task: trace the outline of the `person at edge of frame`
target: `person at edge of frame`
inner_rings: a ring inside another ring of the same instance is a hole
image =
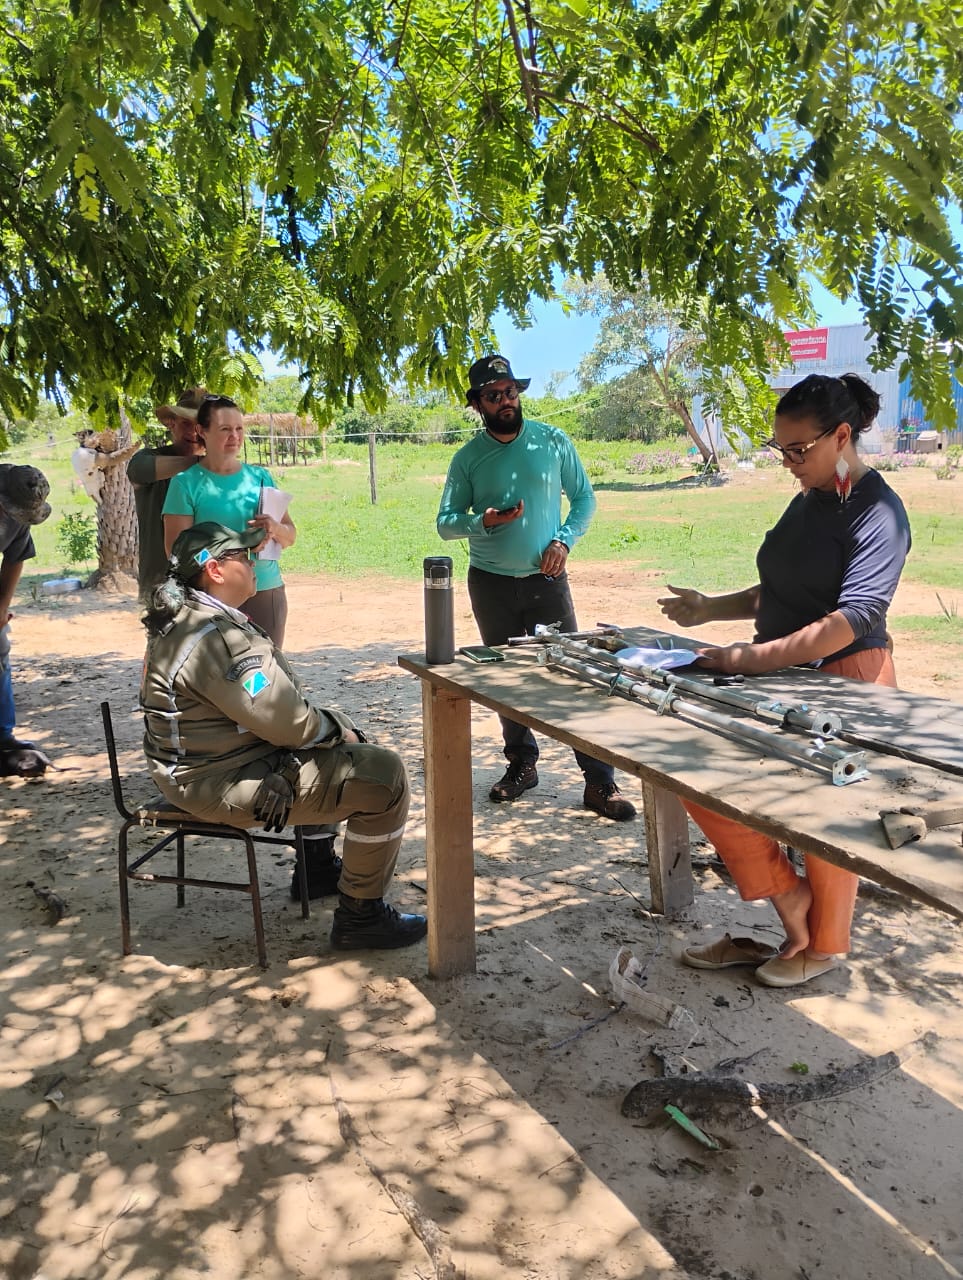
[[[346,822],[342,860],[332,856],[321,870],[339,897],[332,924],[331,945],[335,950],[392,949],[411,945],[425,936],[428,922],[423,915],[402,913],[384,901],[401,845],[409,803],[409,786],[403,761],[395,752],[366,742],[354,723],[339,710],[311,705],[281,651],[240,609],[257,589],[252,555],[265,536],[261,527],[236,531],[214,522],[201,522],[179,533],[172,549],[167,579],[155,589],[143,621],[149,635],[141,689],[145,726],[144,748],[154,783],[169,802],[203,820],[246,828],[263,821],[265,829],[281,831],[288,822],[303,826]],[[306,870],[312,870],[306,845]]]
[[[173,405],[163,404],[155,406],[154,415],[167,430],[171,443],[152,448],[142,448],[127,463],[127,475],[133,486],[138,528],[138,583],[140,599],[145,605],[153,588],[163,580],[167,573],[168,557],[165,549],[162,510],[171,478],[195,464],[204,451],[197,432],[197,411],[207,392],[206,387],[196,386],[185,390]]]
[[[814,373],[789,389],[776,404],[771,447],[801,488],[763,542],[757,556],[758,582],[743,591],[717,597],[668,584],[671,595],[659,599],[665,616],[685,627],[701,627],[710,621],[751,619],[755,629],[754,640],[700,650],[699,665],[723,674],[759,675],[793,666],[811,666],[831,675],[893,687],[897,682],[885,620],[911,544],[910,525],[900,498],[857,453],[857,442],[879,414],[880,396],[856,373],[836,377]],[[787,935],[778,953],[752,937],[725,937],[683,950],[682,962],[703,970],[749,965],[764,986],[792,987],[829,973],[850,949],[858,876],[807,853],[802,877],[775,840],[691,802],[682,801],[728,867],[743,900],[770,899]]]
[[[49,518],[52,508],[46,500],[49,493],[49,484],[44,474],[31,465],[0,464],[0,777],[14,776],[31,777],[43,776],[49,763],[48,757],[31,742],[15,738],[16,717],[11,660],[10,627],[13,597],[21,577],[24,563],[37,555],[30,529]]]
[[[504,645],[511,636],[532,633],[537,624],[558,624],[565,633],[578,628],[566,571],[572,545],[585,533],[597,505],[590,481],[572,443],[561,430],[524,416],[521,398],[531,379],[517,379],[505,357],[492,354],[473,363],[468,374],[467,404],[477,412],[483,429],[455,453],[450,464],[435,526],[442,540],[469,539],[468,592],[479,632],[486,645]],[[513,801],[538,784],[536,739],[528,728],[502,716],[501,725],[508,768],[488,793],[493,802]],[[576,750],[575,758],[585,777],[583,805],[607,818],[624,822],[637,816],[635,808],[620,792],[611,766]],[[570,504],[565,520],[562,516],[562,495]]]

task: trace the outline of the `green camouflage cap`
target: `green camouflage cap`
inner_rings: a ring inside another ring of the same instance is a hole
[[[169,562],[169,575],[188,583],[197,575],[208,561],[230,552],[248,550],[260,544],[264,538],[264,529],[254,528],[239,532],[230,529],[216,522],[201,522],[183,531],[174,542]]]

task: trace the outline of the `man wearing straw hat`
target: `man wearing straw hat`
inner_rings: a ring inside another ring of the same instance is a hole
[[[127,475],[134,487],[134,496],[138,525],[138,580],[140,596],[146,602],[152,588],[165,578],[168,563],[164,545],[162,510],[171,477],[193,465],[203,450],[196,429],[197,411],[207,391],[205,387],[197,386],[184,391],[174,405],[162,404],[155,407],[155,416],[167,428],[172,444],[154,448],[144,448],[133,456],[127,466]]]

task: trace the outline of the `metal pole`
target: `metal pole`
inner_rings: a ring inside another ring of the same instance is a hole
[[[759,698],[748,692],[718,687],[692,677],[681,676],[674,672],[647,665],[628,667],[618,663],[617,656],[575,639],[560,638],[559,648],[569,655],[587,658],[623,673],[637,675],[649,682],[667,689],[678,689],[710,701],[730,706],[750,713],[761,719],[814,734],[821,737],[831,737],[838,733],[843,725],[837,714],[812,707],[805,703],[786,703],[776,699]]]
[[[595,664],[565,654],[558,645],[546,649],[538,658],[544,665],[576,676],[610,693],[650,706],[660,714],[673,714],[762,749],[765,753],[787,759],[796,764],[829,771],[833,785],[845,785],[869,777],[863,752],[849,752],[817,740],[811,745],[780,738],[778,734],[684,700],[671,688],[659,690],[621,670],[613,670],[611,666]]]

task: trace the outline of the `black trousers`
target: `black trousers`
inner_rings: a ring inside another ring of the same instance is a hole
[[[536,624],[549,625],[559,622],[561,631],[578,630],[567,574],[551,580],[540,574],[519,578],[495,574],[472,567],[469,571],[467,583],[472,608],[483,643],[491,645],[505,644],[510,637],[533,633]],[[509,759],[536,763],[540,751],[533,734],[527,727],[500,716],[505,755]],[[575,750],[576,760],[587,781],[597,785],[612,783],[614,776],[613,767]]]

